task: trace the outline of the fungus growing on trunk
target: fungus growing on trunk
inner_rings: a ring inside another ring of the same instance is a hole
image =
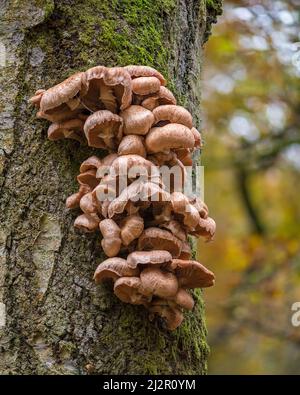
[[[151,66],[130,65],[125,67],[111,67],[97,66],[71,76],[48,90],[38,89],[29,102],[38,109],[37,116],[51,121],[48,131],[49,140],[69,138],[85,143],[90,147],[104,149],[110,152],[106,157],[91,156],[82,162],[77,179],[80,189],[66,199],[66,208],[80,208],[81,212],[74,221],[75,228],[88,232],[101,232],[101,248],[109,258],[98,265],[93,278],[97,284],[109,279],[114,282],[114,292],[118,299],[125,303],[144,306],[148,311],[150,321],[156,316],[161,318],[168,330],[174,330],[183,322],[183,310],[192,310],[195,303],[188,289],[209,287],[214,284],[214,274],[200,263],[192,259],[192,253],[188,235],[212,239],[217,225],[209,215],[207,205],[198,197],[185,195],[182,188],[188,173],[184,167],[193,165],[193,152],[202,148],[201,133],[194,127],[192,116],[188,110],[178,105],[172,92],[167,87],[165,77]],[[166,181],[161,166],[170,171],[175,166],[179,171]]]

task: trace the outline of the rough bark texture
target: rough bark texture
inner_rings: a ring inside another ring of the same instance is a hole
[[[2,0],[0,12],[0,48],[2,52],[0,70],[0,177],[1,196],[0,227],[0,373],[23,374],[111,374],[205,373],[208,351],[201,294],[196,294],[197,303],[193,313],[187,313],[183,325],[173,333],[166,331],[159,322],[150,323],[143,308],[122,304],[113,296],[109,285],[95,286],[92,280],[94,269],[103,258],[99,243],[99,235],[82,235],[74,230],[73,223],[76,213],[65,210],[65,198],[78,189],[75,180],[80,162],[96,151],[79,145],[74,141],[49,142],[46,137],[48,122],[35,119],[35,110],[27,105],[27,100],[37,88],[48,88],[74,72],[100,64],[110,66],[136,63],[152,65],[166,74],[181,103],[188,106],[199,121],[200,75],[202,45],[209,35],[211,25],[221,8],[220,0],[156,0],[46,0]]]

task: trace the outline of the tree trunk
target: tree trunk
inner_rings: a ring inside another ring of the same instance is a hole
[[[76,177],[81,162],[96,151],[70,140],[49,142],[46,135],[48,122],[36,119],[34,109],[27,104],[28,98],[39,88],[48,88],[76,71],[102,64],[108,66],[132,64],[152,65],[165,74],[180,103],[188,106],[199,123],[200,73],[202,57],[202,45],[209,35],[210,27],[221,7],[221,0],[53,0],[2,0],[0,14],[0,163],[1,183],[0,240],[0,374],[9,374],[205,374],[208,353],[203,305],[200,293],[196,293],[196,307],[192,313],[186,313],[183,325],[174,332],[167,332],[159,322],[150,323],[144,308],[123,304],[113,296],[109,285],[94,286],[92,277],[97,264],[103,260],[98,235],[83,235],[74,230],[73,223],[77,213],[65,209],[65,198],[77,189]]]

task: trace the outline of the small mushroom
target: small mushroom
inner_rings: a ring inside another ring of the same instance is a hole
[[[175,305],[174,307],[180,306],[181,307],[188,310],[192,310],[194,306],[194,300],[190,293],[188,292],[184,289],[183,288],[179,288],[178,292],[176,294],[171,300]]]
[[[149,110],[153,110],[157,107],[163,105],[176,105],[176,99],[173,94],[170,90],[163,86],[161,86],[158,93],[146,98],[142,101],[141,105]]]
[[[105,254],[109,257],[114,257],[119,253],[121,246],[122,243],[120,235],[121,231],[118,225],[111,219],[105,219],[100,222],[99,227],[102,234],[103,238],[101,242],[101,245]]]
[[[130,105],[132,92],[131,91],[131,78],[127,71],[120,67],[108,68],[101,66],[96,66],[86,71],[86,77],[88,88],[86,92],[82,96],[82,102],[85,106],[85,107],[91,111],[96,111],[105,109],[115,113],[119,107],[123,109]]]
[[[194,127],[192,127],[191,130],[194,136],[195,142],[195,146],[193,147],[197,148],[201,148],[202,146],[202,140],[200,132]]]
[[[121,277],[134,277],[139,275],[139,269],[134,269],[129,267],[126,260],[122,258],[116,257],[112,257],[114,258],[109,258],[99,264],[94,274],[94,279],[97,285],[104,280],[108,279],[112,279],[114,281]]]
[[[83,196],[87,193],[91,191],[91,188],[87,185],[80,185],[79,191],[69,196],[66,200],[66,207],[70,209],[73,209],[79,207],[80,201]]]
[[[117,158],[112,164],[110,173],[114,176],[121,176],[128,178],[132,180],[138,177],[145,178],[150,178],[153,182],[156,180],[161,180],[159,170],[152,162],[138,155],[122,155]]]
[[[161,127],[152,127],[146,137],[145,142],[147,152],[151,153],[162,152],[166,151],[167,153],[170,149],[183,148],[194,148],[194,138],[193,134],[190,129],[183,125],[175,123],[171,123]]]
[[[83,127],[84,123],[82,120],[78,119],[72,119],[70,120],[64,121],[59,123],[57,122],[53,123],[48,129],[48,139],[53,141],[65,138],[73,139],[78,141],[82,144],[85,140],[85,138],[83,132]]]
[[[193,125],[192,115],[184,107],[175,105],[164,105],[156,107],[154,110],[153,108],[153,113],[155,120],[155,124],[156,124],[163,121],[167,121],[170,123],[180,124],[185,126],[191,129]]]
[[[127,135],[131,134],[144,135],[149,131],[154,121],[154,116],[151,111],[148,110],[141,106],[137,105],[132,105],[120,113],[120,115],[123,119],[124,125],[123,129],[123,133]]]
[[[163,298],[166,298],[175,296],[178,290],[178,282],[176,277],[173,273],[169,272],[165,272],[156,267],[152,266],[143,270],[140,275],[142,291],[143,294],[148,296],[153,295],[159,296]]]
[[[97,204],[94,199],[92,193],[93,192],[89,192],[82,196],[82,197],[80,200],[80,207],[84,214],[96,214],[98,213],[98,209]]]
[[[144,229],[144,221],[143,219],[140,215],[134,214],[125,218],[121,223],[121,238],[123,245],[128,246],[132,241],[136,239],[140,236]]]
[[[114,160],[118,158],[118,155],[116,153],[112,153],[106,156],[102,159],[102,164],[106,166],[110,167],[114,161]]]
[[[207,205],[198,197],[194,196],[189,198],[189,202],[196,208],[199,213],[200,217],[205,219],[208,218],[209,211]]]
[[[127,205],[130,200],[135,202],[139,199],[138,198],[140,192],[141,184],[140,180],[137,180],[131,184],[121,192],[119,196],[112,201],[110,203],[108,207],[108,214],[109,218],[113,218],[115,215],[123,213]]]
[[[120,141],[122,137],[122,118],[115,114],[107,110],[101,110],[94,113],[88,117],[85,123],[84,128],[84,132],[88,141],[88,145],[92,147],[98,148],[109,149],[115,149]]]
[[[82,163],[80,167],[80,173],[83,173],[89,170],[97,170],[102,164],[102,163],[101,159],[96,156],[91,156],[83,162]]]
[[[193,162],[191,149],[185,148],[181,148],[183,149],[178,149],[174,150],[175,153],[178,159],[184,166],[192,166]]]
[[[43,95],[46,90],[44,89],[40,89],[35,92],[34,96],[31,97],[28,101],[28,102],[32,104],[36,107],[39,108],[40,106],[40,102]]]
[[[173,259],[172,264],[173,269],[175,269],[175,273],[178,279],[179,286],[183,288],[200,288],[209,287],[214,285],[215,279],[214,273],[209,270],[204,266],[197,261],[189,260],[188,261],[179,259]]]
[[[96,170],[92,169],[79,174],[77,177],[77,180],[80,185],[86,185],[93,189],[98,185],[99,181],[96,177]]]
[[[186,260],[190,260],[192,256],[192,253],[190,245],[188,241],[183,241],[181,251],[179,256],[178,259]]]
[[[114,285],[114,293],[121,301],[125,303],[129,303],[135,305],[147,304],[149,302],[149,298],[144,295],[140,293],[141,285],[141,281],[139,277],[122,277],[117,279]]]
[[[194,230],[199,223],[200,221],[200,216],[196,208],[191,204],[190,203],[188,199],[183,193],[179,192],[173,192],[171,195],[171,200],[172,208],[175,214],[179,215],[183,219],[184,225],[186,225],[189,229],[190,230]]]
[[[164,319],[168,330],[174,330],[178,328],[181,324],[183,320],[183,314],[180,310],[175,308],[175,309],[168,306],[154,305],[149,308],[150,314],[149,318],[151,321],[154,319],[154,315],[156,314]]]
[[[75,118],[78,113],[82,110],[78,96],[79,92],[86,90],[86,82],[85,73],[81,72],[73,75],[64,81],[47,90],[41,94],[40,106],[40,110],[38,114],[39,117],[47,119],[54,122],[59,122],[70,119]]]
[[[215,233],[216,229],[216,225],[215,221],[211,218],[209,217],[205,219],[200,217],[199,221],[194,231],[191,232],[191,234],[204,237],[208,241],[212,239]]]
[[[167,229],[168,230],[181,241],[186,241],[187,237],[186,233],[179,222],[175,220],[172,219],[172,220],[165,222],[162,223],[158,226],[161,228]]]
[[[150,251],[137,251],[133,252],[127,256],[127,261],[129,266],[133,268],[135,268],[139,266],[140,265],[160,265],[169,264],[172,260],[172,256],[169,251],[161,250],[154,250]]]
[[[98,229],[98,226],[100,221],[97,215],[85,214],[81,214],[76,218],[74,223],[74,227],[82,230],[86,232],[92,232]]]
[[[177,257],[180,255],[181,247],[181,241],[178,239],[169,231],[154,227],[146,228],[139,239],[138,244],[138,250],[165,250],[170,252],[173,257]]]
[[[166,85],[166,81],[162,74],[153,68],[148,66],[132,65],[128,65],[130,66],[125,66],[124,68],[130,75],[133,79],[140,77],[155,77],[160,81],[161,85]]]
[[[144,144],[144,138],[138,135],[126,135],[128,136],[124,136],[119,145],[118,150],[118,155],[128,155],[132,154],[142,156],[140,157],[146,158],[146,152]]]
[[[155,77],[139,77],[132,80],[132,90],[134,94],[139,95],[147,95],[155,93],[159,91],[161,85],[159,79]]]

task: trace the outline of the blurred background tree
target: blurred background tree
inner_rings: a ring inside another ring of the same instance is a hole
[[[214,29],[213,35],[206,48],[206,61],[203,78],[204,139],[207,146],[202,153],[202,163],[205,167],[205,197],[218,226],[213,248],[202,248],[203,244],[199,243],[202,261],[216,272],[217,278],[216,286],[205,293],[206,299],[211,349],[210,373],[250,373],[275,374],[281,373],[300,374],[300,327],[293,327],[291,323],[291,305],[300,299],[300,133],[299,129],[300,121],[300,0],[266,1],[247,0],[243,1],[225,1],[223,15]]]

